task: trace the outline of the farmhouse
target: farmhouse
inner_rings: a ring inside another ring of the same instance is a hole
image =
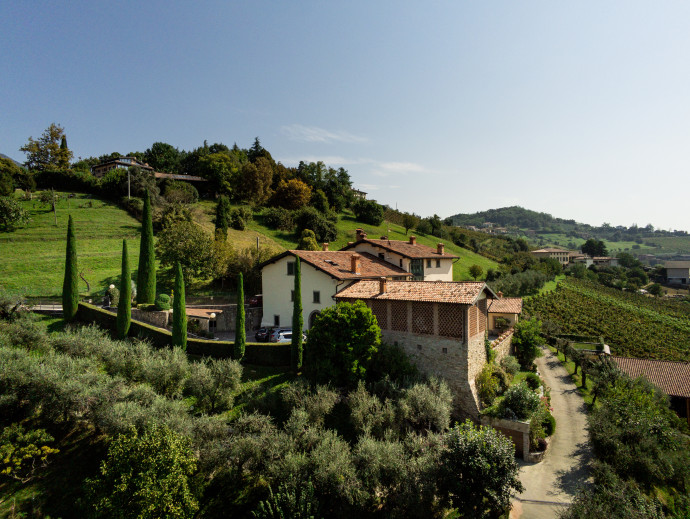
[[[316,315],[325,308],[335,304],[333,297],[336,293],[357,280],[382,277],[399,280],[409,279],[411,275],[404,270],[365,252],[349,251],[315,251],[289,250],[261,264],[263,293],[263,326],[291,326],[293,309],[295,258],[300,257],[303,315],[305,330],[310,328]]]
[[[487,361],[484,343],[487,326],[488,306],[498,296],[483,282],[445,282],[399,281],[383,278],[376,280],[362,280],[352,284],[335,295],[336,302],[363,300],[375,315],[386,341],[399,344],[423,373],[443,377],[453,390],[456,407],[471,416],[478,416],[480,404],[475,383],[475,378]]]
[[[491,300],[488,309],[488,329],[490,334],[499,335],[507,329],[514,327],[517,322],[522,309],[522,298],[514,297],[504,298],[499,291],[499,298]]]
[[[108,171],[115,169],[127,169],[135,166],[147,171],[153,171],[153,168],[146,163],[141,162],[137,158],[128,156],[108,160],[92,167],[91,168],[91,172],[95,177],[100,178]]]
[[[664,265],[666,270],[666,275],[668,283],[686,285],[690,283],[690,261],[666,261]]]
[[[551,258],[556,259],[564,266],[568,265],[571,251],[562,249],[554,248],[543,248],[537,250],[531,251],[532,255],[538,258]]]
[[[412,274],[414,280],[433,281],[453,281],[453,262],[458,259],[458,256],[446,253],[444,243],[439,243],[436,249],[416,243],[416,237],[411,236],[408,241],[390,240],[384,237],[380,239],[368,239],[366,233],[361,229],[356,229],[356,241],[349,244],[340,250],[354,250],[360,253],[367,253],[402,269],[407,272]]]
[[[611,356],[622,372],[633,378],[643,377],[656,386],[669,396],[671,400],[671,406],[679,417],[686,419],[690,426],[690,362],[678,362]]]

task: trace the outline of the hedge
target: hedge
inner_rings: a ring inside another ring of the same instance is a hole
[[[242,359],[244,363],[262,366],[290,366],[290,344],[247,343],[244,357]],[[187,343],[187,353],[193,355],[220,358],[231,357],[234,343],[230,341],[219,341],[188,338]],[[93,323],[115,335],[116,314],[94,305],[80,302],[77,313],[77,320],[86,323]],[[172,332],[132,319],[129,331],[129,336],[147,340],[157,348],[170,347],[172,340]]]

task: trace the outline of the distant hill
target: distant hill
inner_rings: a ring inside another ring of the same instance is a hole
[[[23,167],[23,164],[19,162],[4,154],[0,153],[0,158],[3,158],[8,159],[15,163],[17,166],[22,167]]]
[[[481,227],[484,223],[489,222],[505,227],[517,227],[521,229],[546,230],[554,227],[558,227],[560,231],[580,229],[586,228],[593,229],[589,225],[577,223],[575,220],[567,220],[559,218],[555,218],[551,215],[546,213],[533,211],[517,206],[500,208],[488,210],[471,214],[458,214],[451,217],[454,225],[465,226],[474,226]]]

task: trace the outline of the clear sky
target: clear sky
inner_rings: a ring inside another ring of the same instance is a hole
[[[206,141],[249,147],[257,135],[275,159],[288,165],[317,160],[348,170],[356,186],[383,203],[425,216],[453,214],[516,205],[592,224],[641,225],[690,230],[687,207],[690,151],[690,2],[588,1],[569,2],[525,1],[460,2],[352,1],[314,1],[201,1],[71,2],[0,1],[0,151],[22,162],[25,156],[17,149],[54,122],[64,127],[75,158],[144,150],[158,140],[188,151]]]

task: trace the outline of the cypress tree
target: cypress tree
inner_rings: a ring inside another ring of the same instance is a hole
[[[74,231],[74,226],[72,217],[70,214],[68,222],[65,270],[62,295],[63,316],[66,321],[71,321],[75,319],[78,307],[78,269],[77,264],[76,241]]]
[[[172,345],[186,350],[187,340],[187,323],[185,297],[185,287],[181,264],[178,260],[176,264],[176,270],[174,288],[173,315],[172,338]]]
[[[147,189],[144,198],[144,203],[142,225],[140,249],[137,283],[137,302],[140,304],[154,304],[156,293],[156,272],[152,215],[150,196]]]
[[[294,272],[294,293],[293,310],[292,331],[291,354],[291,362],[292,368],[296,373],[301,369],[303,360],[303,339],[302,335],[303,323],[302,307],[301,286],[301,273],[300,258],[296,257]]]
[[[244,355],[246,342],[245,317],[243,281],[243,276],[241,271],[238,276],[237,299],[236,322],[235,341],[233,351],[233,360],[241,360]]]
[[[129,266],[128,253],[126,240],[123,239],[122,264],[120,286],[120,295],[117,310],[116,330],[118,339],[124,339],[127,337],[131,322],[131,301],[132,297],[131,274]]]
[[[215,239],[219,241],[227,241],[227,236],[229,221],[229,217],[230,207],[228,198],[222,194],[218,200],[216,208],[215,225]]]

